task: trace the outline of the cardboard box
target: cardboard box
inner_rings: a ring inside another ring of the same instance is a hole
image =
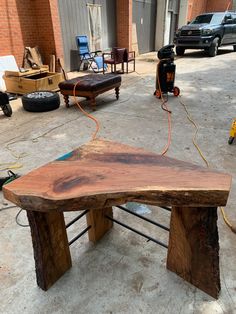
[[[29,93],[34,91],[45,90],[50,90],[55,91],[59,89],[58,86],[59,83],[64,80],[63,77],[61,73],[47,72],[43,72],[35,73],[28,75],[27,74],[26,75],[27,71],[24,76],[8,76],[4,75],[4,79],[6,87],[7,92],[11,93],[20,94],[24,94]],[[38,70],[33,70],[36,71]]]

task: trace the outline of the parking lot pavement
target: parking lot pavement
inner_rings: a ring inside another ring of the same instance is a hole
[[[16,225],[15,218],[19,208],[3,209],[11,205],[0,195],[0,272],[1,294],[0,313],[169,313],[236,313],[236,252],[235,248],[236,236],[226,226],[220,213],[218,221],[220,242],[221,292],[219,300],[214,299],[182,280],[174,274],[166,270],[166,250],[116,226],[96,246],[88,243],[87,236],[83,237],[71,247],[73,267],[49,290],[45,293],[38,288],[35,281],[34,262],[29,228]],[[231,47],[220,49],[217,57],[209,58],[200,51],[190,51],[176,61],[176,85],[181,89],[181,100],[186,106],[191,116],[198,126],[197,141],[211,168],[230,173],[233,177],[232,188],[226,210],[229,219],[236,225],[236,142],[228,146],[229,132],[232,120],[236,117],[236,54]],[[86,118],[73,103],[68,109],[64,106],[62,98],[60,108],[54,111],[41,113],[24,112],[19,98],[11,103],[14,112],[10,119],[0,114],[0,156],[1,166],[5,163],[14,163],[16,173],[22,175],[64,154],[89,141],[95,128],[93,121]],[[157,61],[155,52],[137,57],[137,72],[123,75],[119,101],[115,99],[114,91],[110,91],[97,97],[97,110],[91,113],[101,122],[99,137],[143,148],[160,153],[166,145],[168,134],[167,115],[161,108],[161,102],[153,96]],[[185,110],[178,98],[169,94],[168,105],[172,113],[172,142],[167,155],[182,160],[205,166],[192,141],[195,130],[187,118]],[[147,216],[168,225],[170,216],[161,210],[150,206]],[[157,235],[162,241],[168,241],[167,235],[138,221],[139,229]],[[135,219],[115,210],[114,216],[135,225]],[[86,221],[82,221],[70,230],[69,237],[73,235]],[[18,218],[22,224],[27,224],[27,219],[23,211]],[[87,102],[82,101],[84,108],[91,112]],[[65,219],[70,219],[75,214],[67,213]],[[71,78],[79,73],[70,73]]]

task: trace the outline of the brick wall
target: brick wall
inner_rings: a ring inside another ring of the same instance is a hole
[[[224,11],[228,8],[229,9],[232,9],[232,1],[228,0],[208,0],[207,7],[207,12],[218,11]],[[229,8],[227,7],[229,6]]]
[[[32,46],[30,47],[38,46],[43,58],[44,63],[48,64],[50,54],[55,54],[59,57],[63,56],[62,40],[60,26],[59,16],[58,11],[57,0],[0,0],[0,8],[1,6],[0,15],[0,56],[11,54],[15,56],[18,65],[21,66],[22,64],[24,49],[25,46]]]
[[[33,46],[37,44],[38,32],[37,26],[35,24],[35,12],[34,7],[31,0],[0,0],[0,48],[1,46],[0,53],[1,56],[10,54],[14,55],[19,66],[21,66],[23,58],[24,46]]]
[[[117,17],[116,15],[117,23],[117,46],[122,47],[128,48],[130,51],[132,48],[132,0],[116,0],[116,7]]]
[[[50,54],[54,54],[58,57],[63,57],[62,38],[60,24],[58,8],[57,0],[35,0],[35,9],[37,17],[36,21],[37,25],[37,29],[39,30],[38,43],[39,48],[43,58],[45,64],[49,64],[49,58]]]
[[[207,12],[225,11],[228,7],[229,4],[229,9],[232,9],[232,1],[230,0],[189,0],[188,9],[188,21],[192,20],[193,18],[202,13]]]
[[[187,20],[189,21],[193,20],[196,16],[204,12],[206,12],[207,4],[207,0],[189,0],[188,7],[188,13]]]

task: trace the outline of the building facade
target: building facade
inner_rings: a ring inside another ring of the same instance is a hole
[[[1,11],[0,16],[0,55],[14,55],[18,65],[22,65],[24,46],[38,46],[43,58],[44,63],[48,64],[50,54],[65,58],[66,70],[75,70],[78,63],[78,55],[75,40],[75,35],[88,35],[91,41],[92,34],[100,34],[101,39],[100,46],[101,50],[108,50],[112,47],[117,46],[133,49],[140,53],[157,50],[165,44],[171,43],[175,29],[202,12],[219,11],[236,8],[236,0],[121,0],[13,0],[9,1],[0,0]]]

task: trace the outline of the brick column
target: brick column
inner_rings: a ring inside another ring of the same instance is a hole
[[[58,4],[57,0],[35,0],[35,6],[39,36],[38,40],[38,44],[44,60],[46,64],[49,64],[49,54],[55,54],[57,58],[63,56],[63,48],[61,30],[59,14],[58,9]]]
[[[132,0],[116,0],[116,4],[117,30],[117,46],[122,47],[128,48],[130,51],[132,48]]]
[[[59,12],[58,4],[58,0],[49,0],[50,7],[51,13],[52,23],[54,39],[54,42],[56,54],[57,57],[62,57],[64,56],[63,45],[61,28]]]

